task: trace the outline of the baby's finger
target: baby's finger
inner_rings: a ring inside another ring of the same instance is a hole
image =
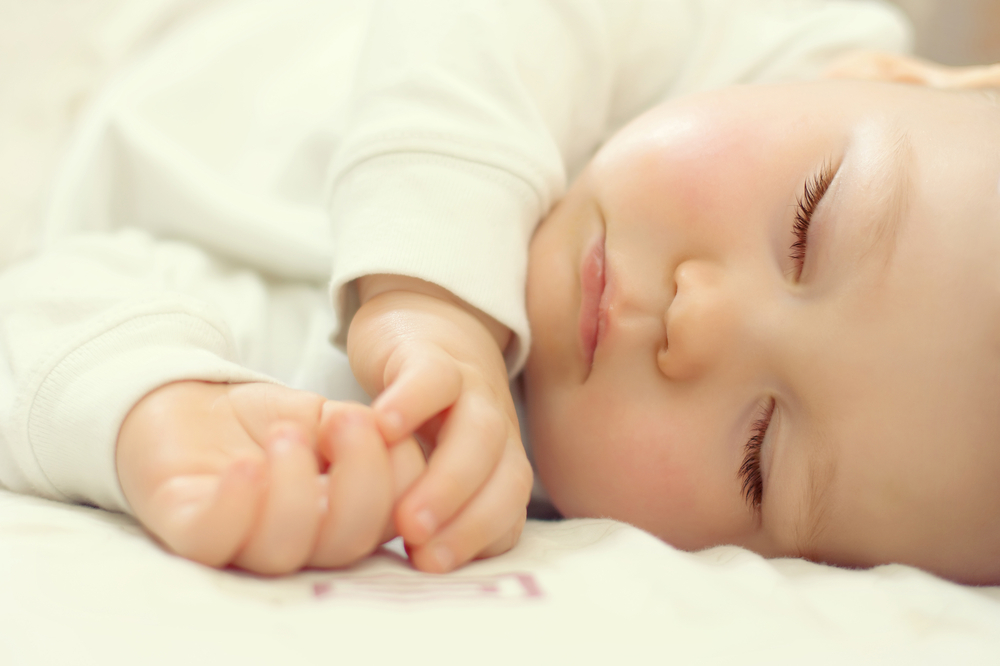
[[[427,463],[420,445],[411,437],[410,437],[392,446],[389,450],[389,459],[392,477],[393,493],[393,502],[397,501],[408,491],[427,468]]]
[[[517,520],[514,525],[497,539],[486,547],[474,555],[473,559],[480,559],[494,557],[502,554],[513,548],[518,542],[523,531],[526,521],[526,516],[525,519]]]
[[[266,443],[268,459],[268,483],[265,503],[249,540],[234,561],[236,566],[259,573],[274,575],[295,571],[303,566],[311,554],[321,519],[319,485],[315,482],[319,472],[315,455],[301,431],[293,424],[285,424],[275,428]]]
[[[387,442],[393,443],[411,434],[426,421],[450,406],[458,399],[462,386],[462,376],[453,359],[434,347],[420,347],[420,353],[410,353],[402,361],[389,363],[386,370],[385,389],[371,405],[377,414],[380,429]]]
[[[233,464],[220,475],[194,475],[175,477],[163,484],[157,491],[151,504],[155,507],[147,523],[157,536],[175,553],[210,566],[219,567],[229,563],[243,544],[256,519],[264,489],[264,475],[261,462],[245,458]]]
[[[419,444],[411,437],[392,446],[389,450],[389,462],[392,476],[393,494],[393,504],[403,496],[426,469],[426,461]],[[395,523],[391,519],[387,523],[381,539],[383,543],[395,537],[397,533]]]
[[[359,407],[328,402],[320,428],[320,447],[326,454],[331,463],[328,484],[328,505],[314,552],[309,561],[310,565],[325,568],[345,566],[368,554],[376,547],[389,519],[392,505],[392,479],[387,448],[370,414]]]
[[[437,446],[429,462],[427,471],[400,502],[396,511],[396,526],[408,544],[419,546],[427,542],[490,478],[502,456],[506,439],[507,427],[505,418],[489,401],[476,394],[464,394],[454,406],[439,433]]]
[[[480,555],[495,555],[508,549],[516,543],[526,519],[526,508],[531,488],[531,473],[529,464],[525,460],[523,469],[520,464],[502,466],[490,481],[476,497],[472,499],[456,518],[442,529],[432,540],[423,545],[409,548],[411,561],[420,570],[431,572],[447,572]]]

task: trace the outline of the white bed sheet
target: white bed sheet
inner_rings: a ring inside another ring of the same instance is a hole
[[[519,545],[512,552],[444,576],[416,573],[396,549],[385,549],[348,571],[310,571],[274,580],[207,568],[165,553],[129,517],[0,492],[0,664],[388,664],[805,663],[1000,664],[1000,589],[961,587],[908,567],[894,565],[854,572],[797,560],[767,560],[737,547],[721,547],[695,554],[680,552],[635,528],[608,520],[529,522]]]

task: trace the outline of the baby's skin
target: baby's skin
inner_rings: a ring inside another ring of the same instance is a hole
[[[516,543],[523,527],[533,476],[521,442],[502,353],[511,332],[440,288],[412,278],[370,275],[358,283],[362,304],[348,331],[348,352],[356,378],[375,399],[371,407],[329,401],[320,396],[271,384],[215,384],[179,381],[151,392],[130,411],[118,436],[117,465],[120,483],[137,519],[172,552],[213,567],[231,565],[262,574],[289,573],[305,566],[328,568],[348,566],[397,534],[404,538],[413,566],[429,572],[447,572],[473,558],[502,554]],[[419,435],[431,452],[428,463],[414,435]]]

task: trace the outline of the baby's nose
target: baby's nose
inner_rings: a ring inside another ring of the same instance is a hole
[[[740,309],[723,268],[713,262],[701,260],[687,260],[678,265],[674,272],[675,293],[664,314],[665,334],[657,358],[659,369],[667,378],[680,381],[694,379],[709,371],[730,355],[736,346],[739,329]]]

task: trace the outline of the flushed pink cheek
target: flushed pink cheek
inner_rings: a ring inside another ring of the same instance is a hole
[[[602,405],[593,404],[582,410],[591,416],[576,421],[572,440],[586,444],[578,449],[573,464],[576,476],[574,505],[579,515],[608,516],[627,521],[653,531],[664,523],[687,522],[684,517],[693,513],[696,489],[691,471],[679,457],[670,455],[669,435],[661,430],[642,425],[634,413],[616,408],[615,402]]]
[[[771,152],[761,148],[775,143],[764,129],[720,115],[704,117],[672,119],[656,130],[642,149],[632,153],[623,152],[617,170],[625,166],[629,176],[622,181],[624,188],[621,204],[630,208],[636,219],[650,221],[639,230],[648,235],[652,227],[683,222],[688,229],[693,223],[711,233],[722,233],[751,193],[761,185],[758,179],[767,173]]]

